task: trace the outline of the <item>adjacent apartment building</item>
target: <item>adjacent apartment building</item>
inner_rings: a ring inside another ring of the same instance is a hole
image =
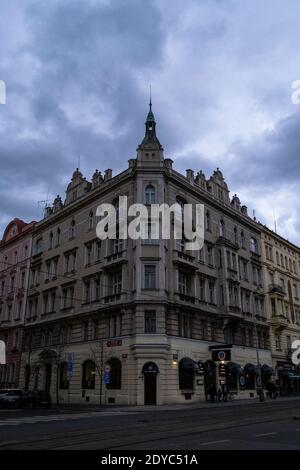
[[[269,319],[273,367],[276,372],[278,379],[280,390],[282,394],[288,394],[296,392],[300,392],[300,370],[292,361],[292,355],[293,351],[292,347],[293,341],[300,339],[300,280],[299,276],[300,268],[300,248],[291,243],[266,227],[262,225],[262,250],[263,272],[266,300],[267,315]]]
[[[2,240],[0,242],[0,339],[5,341],[6,347],[6,364],[0,367],[0,388],[15,388],[19,386],[19,379],[21,358],[24,332],[24,323],[26,307],[27,290],[30,267],[30,263],[32,236],[34,222],[26,223],[19,219],[14,219],[9,223],[4,232]]]
[[[21,386],[48,390],[53,398],[65,403],[163,404],[201,401],[208,392],[226,380],[241,397],[255,396],[257,384],[257,351],[262,365],[263,381],[267,380],[273,372],[268,314],[265,297],[262,233],[266,230],[251,218],[237,196],[230,197],[227,185],[219,168],[207,179],[201,170],[195,174],[189,168],[185,176],[175,170],[171,159],[166,157],[156,134],[156,123],[150,105],[144,138],[138,147],[136,158],[129,160],[128,168],[114,177],[110,168],[102,174],[97,169],[89,182],[77,168],[68,186],[64,202],[58,195],[43,219],[34,226],[33,241],[21,373]],[[186,240],[140,239],[99,239],[96,234],[97,208],[101,203],[113,203],[118,210],[119,196],[127,196],[128,204],[141,203],[150,208],[151,204],[176,204],[176,210],[182,211],[185,203],[204,204],[205,238],[203,249],[196,251],[187,251]]]

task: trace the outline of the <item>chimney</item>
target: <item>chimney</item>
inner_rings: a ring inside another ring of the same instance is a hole
[[[247,216],[248,214],[247,210],[247,206],[243,205],[241,208],[241,212],[245,215]]]
[[[173,160],[169,158],[165,158],[167,159],[164,159],[164,163],[166,168],[171,169],[172,169]]]
[[[111,169],[107,169],[106,171],[105,169],[104,180],[105,181],[106,181],[112,178],[112,171]]]
[[[136,158],[132,158],[128,160],[129,168],[134,168],[136,165]]]
[[[190,183],[194,183],[194,171],[190,169],[187,169],[186,172],[186,177]]]

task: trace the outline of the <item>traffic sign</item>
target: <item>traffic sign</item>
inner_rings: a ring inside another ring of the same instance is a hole
[[[69,381],[72,377],[73,373],[73,353],[67,353],[67,375]]]
[[[109,371],[105,371],[103,378],[104,384],[109,384],[110,382],[110,373]]]

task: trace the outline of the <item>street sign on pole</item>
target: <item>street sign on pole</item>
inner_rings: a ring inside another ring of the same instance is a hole
[[[106,371],[106,369],[104,373],[103,380],[104,384],[106,384],[106,385],[110,383],[110,371]]]
[[[69,381],[72,377],[73,373],[73,353],[67,353],[67,377]]]

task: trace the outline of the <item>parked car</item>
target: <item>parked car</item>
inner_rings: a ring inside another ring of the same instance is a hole
[[[29,391],[24,393],[22,397],[21,404],[22,407],[29,407],[33,409],[33,408],[40,407],[44,407],[49,409],[51,406],[51,398],[50,394],[45,391]]]
[[[15,407],[20,407],[21,405],[23,395],[23,391],[20,389],[9,389],[5,391],[7,392],[5,393],[1,393],[0,396],[0,407],[4,408]]]

